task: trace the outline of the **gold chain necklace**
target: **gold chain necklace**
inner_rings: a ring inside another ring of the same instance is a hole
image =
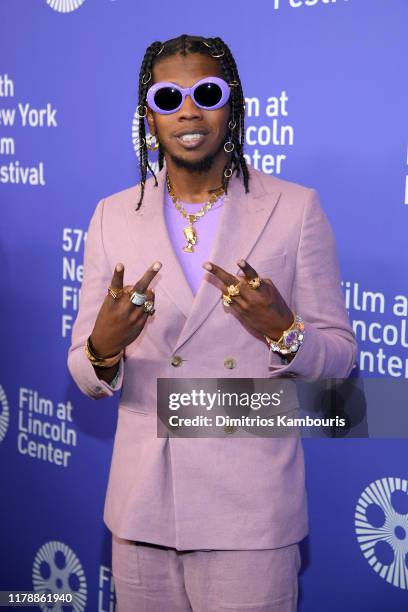
[[[185,209],[179,202],[177,197],[175,194],[168,175],[166,173],[166,181],[169,194],[176,208],[189,223],[189,225],[183,229],[184,234],[188,243],[181,249],[185,252],[190,253],[194,252],[194,246],[197,242],[197,234],[196,230],[193,226],[194,223],[208,212],[219,198],[224,192],[224,188],[221,187],[214,191],[209,200],[198,212],[190,214]]]

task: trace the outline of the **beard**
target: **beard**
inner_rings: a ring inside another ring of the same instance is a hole
[[[213,152],[197,160],[191,161],[170,153],[162,144],[163,152],[167,154],[175,165],[179,168],[185,169],[189,172],[194,173],[204,173],[209,171],[212,167],[216,158],[221,150],[223,150],[225,138],[223,138],[220,142],[217,149]]]

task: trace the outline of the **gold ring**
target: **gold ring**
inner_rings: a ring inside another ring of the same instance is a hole
[[[230,296],[226,294],[222,294],[223,305],[226,307],[229,307],[232,301],[231,297]]]
[[[143,305],[143,309],[147,314],[152,315],[154,312],[154,302],[150,300],[146,300]]]
[[[115,299],[119,299],[122,295],[123,293],[123,289],[117,289],[110,287],[108,289],[108,293]]]
[[[256,276],[256,277],[247,281],[249,285],[252,289],[258,289],[261,283],[261,280],[259,276]]]
[[[230,297],[234,297],[239,295],[240,293],[240,285],[239,283],[235,285],[233,285],[231,284],[228,288],[227,290]]]

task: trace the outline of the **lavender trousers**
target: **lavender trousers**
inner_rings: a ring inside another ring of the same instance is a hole
[[[240,612],[296,612],[298,596],[298,577],[301,561],[298,543],[275,549],[249,550],[205,550],[179,551],[174,548],[122,539],[112,535],[112,569],[117,601],[117,612],[219,612],[225,610]]]

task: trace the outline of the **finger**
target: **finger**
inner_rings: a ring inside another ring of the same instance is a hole
[[[118,263],[115,267],[112,278],[111,285],[110,285],[112,289],[118,290],[123,288],[124,267],[122,263]]]
[[[215,264],[210,262],[205,262],[203,265],[204,269],[210,272],[220,280],[225,286],[235,285],[240,281],[236,276],[231,274]]]
[[[242,298],[243,297],[239,295],[231,298],[231,300],[230,304],[226,308],[232,309],[239,313],[246,313],[248,310],[249,306],[247,301]]]
[[[140,293],[145,293],[148,286],[162,266],[161,262],[156,261],[153,265],[148,268],[144,274],[135,284],[132,289],[132,291],[136,291]]]
[[[143,310],[143,304],[139,306],[131,301],[131,299],[133,292],[133,287],[131,287],[131,291],[127,291],[125,292],[129,300],[129,302],[132,308],[132,310],[134,309],[138,312],[144,311]],[[155,296],[154,291],[149,288],[143,293],[147,296],[145,301],[149,300],[154,302]]]
[[[258,275],[254,268],[246,261],[246,260],[242,259],[237,262],[237,263],[247,279],[250,280],[255,278],[259,276]]]
[[[276,287],[273,282],[270,278],[262,278],[262,281],[266,284],[270,286],[276,290]]]
[[[146,312],[143,305],[139,306],[135,305],[129,300],[131,311],[133,317],[135,322],[140,322],[140,321],[144,322],[145,319],[149,316],[149,312]],[[154,306],[155,298],[155,294],[153,290],[149,288],[145,291],[146,301],[152,301]]]
[[[148,287],[145,293],[147,298],[146,302],[147,301],[152,301],[154,304],[155,298],[155,293],[153,289],[149,288]]]

